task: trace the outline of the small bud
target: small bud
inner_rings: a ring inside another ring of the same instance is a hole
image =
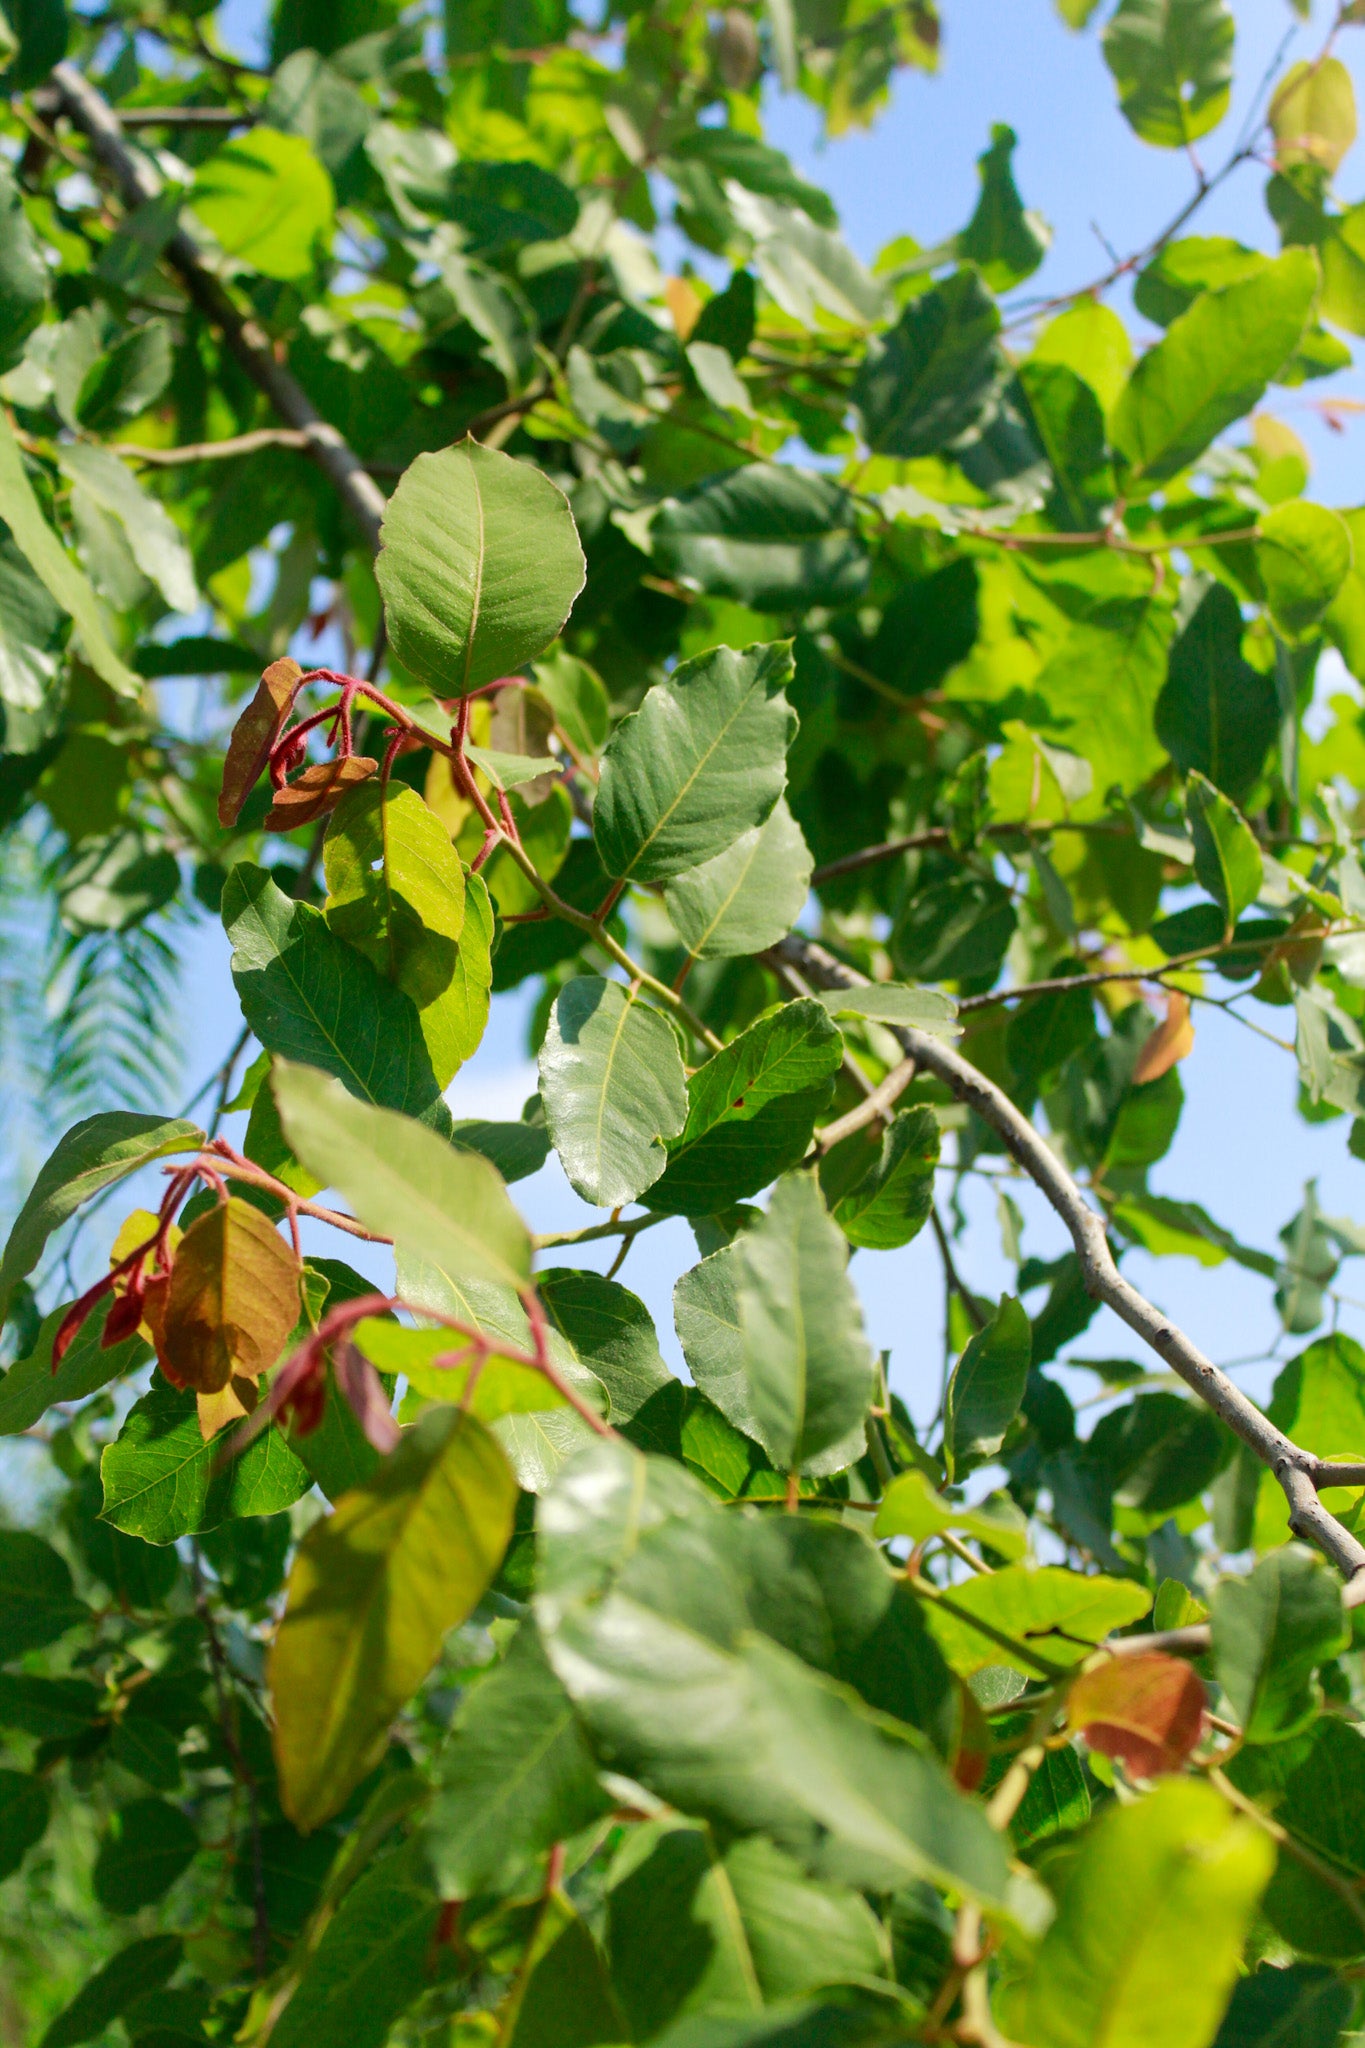
[[[717,71],[726,88],[733,91],[746,91],[758,74],[760,63],[758,33],[751,16],[735,7],[726,9],[714,40],[714,52]]]

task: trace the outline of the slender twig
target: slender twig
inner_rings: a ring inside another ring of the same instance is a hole
[[[1014,1158],[1039,1188],[1071,1234],[1087,1293],[1108,1305],[1248,1445],[1275,1475],[1287,1497],[1292,1532],[1317,1544],[1348,1580],[1344,1595],[1349,1606],[1365,1600],[1365,1548],[1321,1503],[1315,1490],[1322,1463],[1291,1440],[1171,1321],[1141,1294],[1118,1269],[1109,1245],[1105,1225],[1046,1141],[1010,1099],[952,1047],[929,1034],[898,1025],[891,1031],[904,1050],[997,1132]],[[776,951],[810,980],[824,987],[867,986],[867,980],[815,943],[792,934]]]
[[[841,1117],[822,1127],[817,1134],[817,1142],[822,1153],[828,1151],[844,1139],[877,1119],[890,1122],[890,1111],[895,1102],[916,1077],[917,1065],[914,1059],[908,1057],[893,1068],[879,1084],[868,1093],[862,1103]],[[858,1068],[859,1080],[866,1080]]]

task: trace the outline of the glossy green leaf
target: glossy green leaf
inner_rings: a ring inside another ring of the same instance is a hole
[[[1275,507],[1261,520],[1256,559],[1272,615],[1281,632],[1292,638],[1300,638],[1317,626],[1339,592],[1353,564],[1352,535],[1344,520],[1326,507],[1296,500]]]
[[[636,1200],[663,1173],[668,1157],[664,1144],[682,1131],[688,1115],[687,1082],[673,1025],[619,983],[593,975],[570,980],[557,996],[539,1058],[541,1096],[551,1140],[572,1186],[584,1200],[613,1209]]]
[[[216,1439],[204,1442],[193,1391],[174,1389],[158,1376],[151,1390],[131,1408],[116,1439],[105,1448],[100,1464],[104,1491],[103,1518],[117,1530],[151,1543],[168,1544],[241,1515],[274,1515],[308,1492],[312,1477],[274,1426],[255,1439],[244,1453],[217,1469],[225,1447]]]
[[[1238,809],[1197,769],[1189,775],[1186,794],[1186,813],[1193,841],[1195,876],[1221,910],[1228,931],[1262,893],[1263,865],[1260,845]]]
[[[1138,361],[1114,412],[1111,427],[1114,446],[1126,464],[1131,484],[1158,484],[1186,467],[1223,431],[1258,403],[1266,386],[1296,347],[1311,313],[1319,286],[1318,262],[1310,250],[1288,249],[1263,275],[1204,294],[1173,322],[1165,337]],[[1140,8],[1170,7],[1174,0],[1136,0]],[[1221,0],[1210,1],[1221,13]]]
[[[1281,1968],[1264,1964],[1238,1982],[1212,2048],[1335,2048],[1352,2012],[1351,1991],[1331,1969],[1300,1963]]]
[[[912,1468],[898,1475],[887,1489],[877,1513],[874,1527],[877,1537],[907,1536],[915,1544],[948,1530],[960,1531],[1014,1563],[1024,1556],[1028,1542],[1026,1521],[1007,1496],[999,1496],[974,1508],[948,1500],[936,1492],[923,1472]]]
[[[305,137],[262,125],[227,142],[199,165],[189,197],[196,214],[227,254],[266,277],[286,281],[306,279],[327,255],[333,228],[334,196],[329,176]]]
[[[23,466],[19,449],[6,418],[0,421],[0,517],[7,523],[12,539],[52,598],[74,623],[87,660],[118,697],[137,698],[142,683],[113,648],[92,588],[46,521]]]
[[[897,1114],[882,1136],[880,1150],[851,1189],[833,1202],[833,1218],[851,1243],[861,1248],[892,1249],[911,1242],[928,1219],[933,1203],[934,1175],[940,1152],[940,1129],[933,1111],[923,1107]]]
[[[518,1630],[503,1661],[468,1694],[442,1757],[438,1789],[427,1823],[426,1840],[438,1882],[445,1897],[461,1898],[506,1884],[525,1861],[587,1826],[609,1806],[571,1700],[548,1663],[533,1622],[527,1620]]]
[[[688,1081],[688,1120],[670,1149],[667,1170],[650,1188],[650,1207],[693,1217],[708,1215],[755,1194],[804,1156],[816,1119],[827,1105],[842,1055],[842,1038],[821,1006],[803,998],[760,1020],[695,1071]]]
[[[87,1606],[75,1597],[70,1570],[61,1555],[37,1535],[25,1530],[0,1530],[0,1660],[7,1662],[56,1640],[91,1614]]]
[[[829,1217],[813,1175],[791,1173],[777,1183],[767,1215],[738,1241],[735,1288],[745,1379],[760,1441],[779,1470],[800,1471],[837,1446],[848,1451],[848,1463],[861,1454],[861,1429],[873,1392],[871,1362],[857,1297],[847,1275],[847,1250],[841,1234]]]
[[[928,1603],[929,1626],[952,1666],[966,1677],[987,1665],[1005,1663],[1034,1677],[1042,1665],[1068,1669],[1084,1661],[1109,1633],[1143,1617],[1150,1610],[1152,1594],[1138,1584],[1097,1575],[1083,1576],[1058,1567],[1012,1565],[989,1576],[962,1581],[940,1600]]]
[[[582,1269],[552,1267],[536,1273],[537,1291],[550,1321],[607,1389],[612,1423],[646,1448],[664,1448],[654,1427],[656,1415],[666,1435],[666,1410],[658,1401],[670,1402],[681,1389],[661,1356],[655,1325],[643,1301],[619,1283]]]
[[[1005,1295],[990,1323],[973,1335],[954,1368],[945,1395],[943,1452],[950,1481],[993,1456],[999,1449],[1023,1399],[1031,1360],[1032,1334],[1028,1316],[1016,1298]]]
[[[1249,1742],[1276,1741],[1295,1734],[1313,1718],[1319,1706],[1312,1672],[1345,1649],[1350,1638],[1338,1581],[1304,1545],[1291,1544],[1261,1560],[1247,1579],[1221,1582],[1213,1601],[1213,1641],[1216,1676]]]
[[[795,731],[795,718],[782,691],[793,673],[788,642],[776,642],[737,652],[723,646],[687,661],[647,692],[640,710],[620,723],[606,750],[594,810],[594,835],[607,873],[638,882],[666,881],[726,851],[742,833],[764,822],[784,790],[786,752]]]
[[[1012,159],[1018,138],[1010,126],[999,124],[992,126],[990,147],[977,160],[981,188],[975,213],[956,241],[957,256],[975,265],[989,289],[1002,293],[1032,275],[1043,261],[1051,242],[1051,231],[1037,213],[1024,208],[1013,176]]]
[[[731,846],[700,865],[675,875],[665,888],[665,902],[672,921],[686,949],[698,959],[746,956],[775,944],[792,929],[806,902],[813,863],[802,832],[781,797],[766,821],[741,833]]]
[[[196,1149],[203,1141],[203,1132],[190,1121],[115,1110],[88,1117],[69,1130],[44,1164],[9,1234],[0,1268],[0,1321],[7,1310],[15,1285],[34,1269],[51,1234],[85,1202],[105,1188],[151,1162],[172,1153]]]
[[[1146,142],[1169,148],[1185,147],[1216,126],[1227,109],[1231,85],[1235,20],[1224,0],[1123,0],[1104,32],[1104,56],[1116,83],[1123,113],[1134,131]]]
[[[244,1015],[265,1049],[289,1060],[303,1062],[336,1076],[356,1099],[413,1115],[446,1115],[417,1009],[409,996],[386,980],[358,951],[331,932],[322,913],[285,895],[263,868],[240,862],[230,873],[222,897],[222,919],[233,949],[232,974]]]
[[[482,1157],[451,1145],[410,1118],[357,1102],[315,1069],[280,1061],[274,1069],[274,1087],[284,1129],[295,1152],[323,1186],[337,1187],[363,1222],[408,1250],[460,1276],[490,1279],[511,1287],[524,1285],[530,1274],[530,1241],[495,1169]]]
[[[1040,2048],[1141,2048],[1157,2040],[1166,2048],[1208,2048],[1233,1988],[1246,1935],[1273,1863],[1273,1845],[1256,1825],[1239,1814],[1209,1786],[1172,1778],[1134,1804],[1111,1807],[1088,1834],[1065,1883],[1057,1918],[1045,1936],[1009,2022]]]
[[[191,1862],[200,1846],[194,1827],[181,1810],[162,1799],[146,1797],[118,1808],[96,1858],[93,1875],[94,1895],[107,1912],[128,1915],[160,1899]]]
[[[405,666],[443,697],[460,695],[515,670],[542,653],[557,636],[584,581],[585,566],[572,516],[562,493],[541,472],[498,451],[469,440],[437,453],[421,455],[408,469],[388,504],[377,570],[393,647]]]
[[[1168,677],[1155,706],[1156,735],[1183,772],[1199,771],[1237,803],[1246,798],[1277,735],[1279,718],[1274,682],[1250,666],[1241,655],[1242,617],[1235,596],[1224,584],[1215,582],[1208,588],[1171,651]]]
[[[907,304],[895,328],[871,344],[854,390],[870,447],[877,453],[903,458],[927,455],[951,446],[985,421],[996,399],[1000,379],[999,312],[975,270],[967,268]]]
[[[41,2048],[75,2048],[98,2035],[135,2000],[162,1987],[180,1964],[182,1949],[178,1935],[157,1934],[128,1944],[91,1976],[67,2006],[57,2014],[41,2038]]]
[[[775,465],[753,464],[708,481],[684,498],[664,501],[650,528],[652,554],[661,571],[713,596],[729,597],[760,611],[781,612],[816,604],[837,605],[857,599],[866,587],[870,566],[857,528],[854,501],[837,484],[817,474]]]
[[[375,1860],[344,1897],[307,1961],[302,1977],[271,2032],[282,2048],[382,2048],[393,2024],[424,1987],[440,1905],[419,1844],[409,1844]]]
[[[308,1829],[336,1813],[382,1753],[390,1722],[429,1672],[447,1630],[467,1618],[497,1568],[511,1532],[516,1487],[501,1451],[479,1423],[452,1406],[426,1412],[370,1482],[345,1496],[330,1518],[315,1525],[300,1549],[290,1575],[288,1605],[273,1648],[270,1670],[282,1804],[295,1825]]]
[[[1005,1867],[1000,1842],[913,1731],[868,1708],[850,1689],[806,1665],[776,1642],[754,1634],[734,1575],[719,1569],[705,1533],[728,1528],[730,1517],[665,1461],[645,1461],[616,1445],[604,1445],[575,1462],[541,1507],[545,1560],[537,1610],[551,1662],[576,1703],[600,1755],[687,1812],[719,1821],[735,1833],[765,1832],[822,1877],[877,1889],[929,1874],[988,1898],[1000,1896]]]

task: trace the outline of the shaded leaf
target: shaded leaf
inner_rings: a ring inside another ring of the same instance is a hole
[[[195,1857],[199,1846],[196,1830],[180,1809],[161,1799],[145,1798],[119,1807],[97,1855],[93,1877],[95,1896],[107,1912],[130,1914],[162,1897]]]
[[[217,1525],[231,1516],[278,1513],[307,1492],[312,1478],[276,1428],[270,1428],[220,1470],[215,1470],[222,1448],[202,1435],[195,1395],[159,1380],[129,1412],[115,1441],[105,1447],[100,1463],[104,1490],[103,1519],[123,1533],[162,1545]]]
[[[613,1209],[636,1200],[662,1173],[668,1160],[664,1141],[678,1137],[688,1117],[687,1082],[674,1030],[667,1020],[618,982],[583,975],[567,983],[557,995],[539,1057],[541,1095],[551,1140],[572,1186],[584,1200]]]
[[[1028,1316],[1016,1298],[1005,1295],[990,1323],[973,1335],[954,1368],[945,1396],[943,1449],[949,1481],[996,1454],[1023,1400],[1031,1360],[1032,1334]]]
[[[1214,1660],[1218,1679],[1249,1742],[1277,1741],[1298,1732],[1316,1715],[1319,1701],[1311,1677],[1319,1665],[1342,1652],[1350,1638],[1338,1581],[1304,1545],[1291,1544],[1260,1560],[1247,1580],[1224,1579],[1214,1595],[1212,1615]]]
[[[178,1245],[158,1326],[158,1357],[170,1383],[206,1394],[218,1392],[237,1376],[254,1379],[274,1365],[299,1315],[299,1266],[291,1250],[262,1212],[241,1198],[233,1197],[194,1219]]]
[[[874,452],[907,459],[949,448],[983,423],[994,409],[1002,376],[998,337],[1000,319],[995,302],[974,270],[966,267],[944,283],[909,301],[891,332],[871,343],[853,393]]]
[[[1152,1652],[1111,1658],[1079,1676],[1067,1695],[1067,1725],[1084,1735],[1090,1748],[1123,1762],[1132,1777],[1151,1778],[1183,1769],[1201,1739],[1204,1729],[1205,1691],[1192,1666],[1178,1658]]]
[[[708,481],[683,498],[664,501],[650,527],[652,553],[659,569],[713,596],[730,597],[759,611],[804,610],[813,604],[837,606],[857,599],[867,586],[870,565],[858,531],[853,499],[833,481],[816,473],[758,462]]]

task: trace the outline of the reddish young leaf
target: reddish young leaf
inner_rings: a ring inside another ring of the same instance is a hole
[[[1150,1778],[1179,1770],[1196,1748],[1203,1731],[1206,1696],[1201,1680],[1189,1664],[1158,1652],[1112,1657],[1079,1677],[1067,1698],[1069,1727],[1082,1733],[1091,1748],[1124,1763],[1132,1777]]]
[[[265,830],[285,832],[310,823],[334,809],[348,789],[369,779],[377,770],[378,762],[368,757],[352,755],[312,764],[295,781],[277,790],[272,808],[265,820]]]
[[[262,1212],[237,1197],[200,1216],[187,1230],[176,1255],[159,1330],[158,1354],[163,1371],[172,1384],[204,1394],[216,1394],[237,1377],[255,1378],[274,1364],[299,1315],[298,1266],[292,1252]]]
[[[252,701],[243,710],[233,728],[225,761],[218,807],[219,822],[226,827],[234,825],[247,798],[263,770],[288,717],[303,670],[292,658],[286,657],[267,666]]]
[[[958,1680],[960,1715],[957,1741],[951,1764],[953,1778],[961,1790],[969,1794],[977,1791],[984,1780],[991,1756],[992,1736],[990,1725],[981,1707],[965,1682]]]

